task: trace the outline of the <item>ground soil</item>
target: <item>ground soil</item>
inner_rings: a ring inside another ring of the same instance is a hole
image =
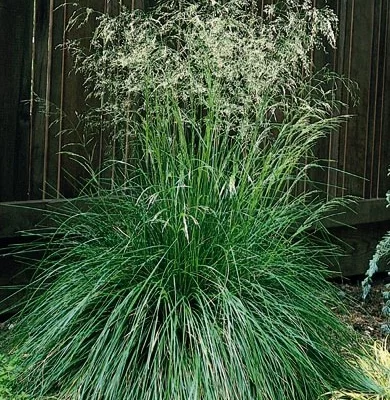
[[[347,313],[337,310],[342,320],[351,326],[358,332],[366,336],[376,339],[383,339],[384,337],[380,326],[387,321],[382,315],[382,310],[384,303],[382,292],[385,290],[385,285],[390,282],[390,276],[384,275],[375,278],[369,295],[363,303],[362,298],[362,291],[361,282],[364,277],[357,279],[343,279],[343,281],[334,283],[338,289],[340,298],[342,302],[347,308]]]

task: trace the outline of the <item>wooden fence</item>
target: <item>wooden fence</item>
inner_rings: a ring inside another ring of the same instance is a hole
[[[72,59],[62,46],[73,34],[65,29],[68,20],[74,9],[73,3],[67,5],[65,0],[0,0],[0,139],[0,202],[35,200],[75,195],[74,184],[82,173],[79,167],[60,151],[78,141],[73,129],[78,123],[76,112],[82,110],[85,106],[81,77],[72,73]],[[390,161],[390,129],[389,112],[390,108],[389,33],[390,0],[328,0],[328,4],[337,12],[340,22],[340,31],[337,51],[322,56],[322,61],[330,64],[334,70],[356,81],[360,88],[360,103],[356,108],[348,109],[348,113],[357,114],[338,133],[321,143],[318,150],[319,156],[324,159],[330,159],[328,167],[321,175],[329,195],[349,193],[368,199],[383,198],[390,184],[387,178],[387,166]],[[78,0],[78,7],[89,7],[102,12],[116,13],[123,5],[137,9],[146,6],[146,0]],[[76,33],[88,38],[93,28],[93,21]],[[97,152],[97,163],[101,162],[104,146],[103,137]],[[340,90],[340,95],[348,102],[349,94]],[[327,0],[312,0],[315,5],[322,5]],[[262,0],[260,6],[271,1]]]
[[[358,83],[360,100],[358,106],[350,109],[348,113],[355,115],[341,130],[338,134],[330,138],[324,147],[323,156],[334,161],[334,166],[342,172],[338,173],[329,171],[327,181],[329,192],[335,192],[334,185],[345,189],[336,194],[348,193],[368,199],[382,198],[390,187],[390,182],[387,177],[388,166],[390,162],[390,122],[389,118],[390,100],[389,38],[390,20],[390,0],[375,0],[371,1],[357,0],[331,0],[330,3],[339,17],[340,29],[337,51],[330,55],[333,59],[329,59],[334,70]],[[350,104],[349,94],[344,92],[341,97]]]

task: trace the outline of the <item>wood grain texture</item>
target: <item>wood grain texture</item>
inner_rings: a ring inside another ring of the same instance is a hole
[[[64,152],[61,165],[62,170],[61,183],[61,194],[67,197],[74,197],[77,193],[80,184],[86,177],[85,172],[69,153],[81,154],[84,155],[84,144],[86,141],[86,132],[84,132],[80,123],[79,115],[83,114],[93,104],[87,103],[86,99],[87,93],[84,86],[84,78],[79,74],[75,73],[73,61],[71,54],[66,50],[64,57],[63,77],[64,81],[63,90],[64,101],[63,104],[63,112],[64,116],[63,123],[62,148]],[[81,45],[87,50],[89,41],[96,26],[96,19],[92,17],[78,29],[71,29],[66,32],[65,40],[81,39]],[[70,18],[73,13],[81,8],[90,8],[98,12],[105,12],[107,9],[107,2],[100,0],[82,0],[75,6],[69,3],[66,9],[66,21]]]
[[[42,220],[44,212],[51,207],[59,207],[67,201],[77,201],[79,200],[48,199],[46,200],[39,200],[19,202],[4,202],[0,203],[0,238],[12,237],[17,236],[19,231],[30,229],[35,227],[38,222]],[[323,222],[327,228],[335,228],[348,225],[349,226],[390,221],[390,208],[386,208],[386,202],[384,198],[379,199],[362,200],[350,205],[349,208],[340,208],[337,210]]]
[[[376,2],[373,26],[373,35],[371,55],[371,61],[370,96],[368,112],[367,141],[367,166],[366,171],[367,184],[365,187],[366,190],[365,197],[376,197],[378,192],[378,180],[377,182],[379,160],[377,155],[380,154],[381,140],[381,122],[380,120],[382,112],[381,105],[382,107],[381,95],[382,89],[384,57],[384,49],[385,25],[383,24],[385,16],[384,7],[386,0],[380,0]]]
[[[47,108],[48,114],[46,118],[45,130],[47,134],[47,170],[45,176],[45,180],[44,193],[47,198],[59,197],[61,188],[60,184],[62,173],[61,169],[62,165],[62,157],[61,153],[62,149],[63,111],[63,95],[65,80],[63,75],[64,71],[64,43],[65,37],[64,33],[65,25],[65,9],[62,5],[64,0],[51,0],[50,14],[49,19],[50,23],[49,28],[51,32],[48,38],[48,57],[50,60],[50,64],[47,69],[47,76],[46,91],[48,98]]]
[[[50,93],[48,93],[48,77],[49,57],[49,23],[50,13],[49,2],[46,0],[36,0],[34,49],[32,62],[33,64],[33,73],[32,88],[34,100],[32,111],[32,126],[30,172],[31,177],[30,188],[30,199],[40,199],[46,197],[45,189],[48,164],[48,125],[50,98]]]
[[[378,102],[380,110],[378,114],[378,126],[379,130],[378,145],[379,148],[376,156],[377,162],[376,193],[371,193],[371,197],[383,197],[390,188],[390,179],[388,175],[388,168],[390,164],[390,112],[390,97],[389,93],[390,83],[390,1],[385,1],[382,17],[381,25],[383,29],[383,45],[379,54],[379,58],[381,65],[380,74],[381,72],[380,98]]]
[[[0,0],[0,123],[0,201],[13,200],[22,200],[28,198],[28,154],[30,123],[29,108],[31,73],[31,48],[33,3],[22,0]]]
[[[342,247],[345,255],[337,259],[329,260],[327,264],[330,269],[339,273],[346,277],[351,276],[363,276],[367,270],[369,265],[369,261],[372,257],[375,251],[375,247],[384,234],[390,230],[390,220],[373,224],[360,224],[354,227],[347,228],[347,227],[332,228],[331,232],[336,238],[344,243]],[[382,271],[388,268],[382,259],[379,267]]]
[[[317,174],[321,181],[326,182],[328,196],[351,194],[369,199],[383,197],[389,184],[387,176],[387,165],[389,157],[390,146],[386,145],[390,138],[388,110],[389,104],[389,74],[388,65],[389,51],[389,0],[380,0],[373,2],[365,2],[358,0],[330,0],[326,3],[336,12],[339,18],[339,34],[336,52],[332,52],[334,56],[333,64],[321,53],[316,56],[315,61],[318,66],[328,63],[335,71],[359,84],[359,103],[353,108],[353,99],[348,90],[340,86],[338,96],[351,107],[341,110],[353,117],[335,134],[321,144],[317,153],[320,157],[324,156],[324,146],[328,144],[328,171],[326,179]],[[317,5],[322,5],[323,0],[317,0]]]

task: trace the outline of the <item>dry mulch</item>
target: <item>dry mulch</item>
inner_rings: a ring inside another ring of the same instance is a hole
[[[352,326],[354,330],[368,337],[375,339],[383,339],[384,336],[381,330],[381,325],[385,322],[385,318],[381,315],[384,304],[382,293],[385,288],[384,286],[390,281],[388,276],[377,277],[374,281],[369,295],[363,303],[362,296],[361,280],[356,279],[352,280],[345,279],[340,283],[335,283],[339,291],[340,298],[347,309],[348,313],[336,310],[343,321]]]

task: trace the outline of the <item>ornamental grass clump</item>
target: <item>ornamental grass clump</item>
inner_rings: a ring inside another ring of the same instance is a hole
[[[147,12],[123,10],[117,17],[97,16],[99,23],[87,52],[75,42],[70,43],[78,72],[83,73],[90,96],[98,104],[87,117],[90,142],[101,128],[111,137],[117,158],[93,174],[77,202],[71,201],[49,214],[58,228],[39,231],[40,239],[30,246],[47,248],[31,287],[31,293],[11,332],[24,365],[20,379],[34,396],[56,392],[62,399],[109,400],[218,400],[223,399],[252,400],[310,400],[337,389],[369,391],[375,389],[355,361],[356,337],[330,310],[338,301],[333,288],[325,279],[328,274],[323,260],[337,252],[321,222],[326,214],[333,213],[338,200],[327,202],[315,191],[308,173],[319,164],[311,152],[319,139],[337,129],[342,119],[334,96],[339,80],[331,73],[313,71],[310,55],[315,48],[335,41],[336,16],[328,9],[314,9],[310,2],[289,0],[267,8],[263,19],[251,1],[166,2]]]

